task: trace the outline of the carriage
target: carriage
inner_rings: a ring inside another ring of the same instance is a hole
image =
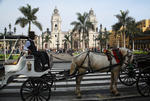
[[[119,80],[122,81],[120,82],[127,86],[131,86],[135,84],[136,84],[137,89],[139,93],[143,96],[150,96],[150,55],[148,54],[139,54],[134,56],[134,61],[131,63],[130,64],[126,64],[124,70],[123,68],[120,72]]]
[[[100,55],[98,55],[89,51],[88,51],[81,54],[75,58],[76,59],[72,61],[71,68],[70,70],[66,70],[56,73],[52,73],[51,70],[52,64],[53,66],[52,60],[52,56],[48,56],[49,60],[45,65],[47,66],[45,67],[43,67],[41,66],[40,70],[36,68],[38,67],[39,69],[39,65],[35,63],[39,63],[34,56],[26,54],[21,54],[20,58],[18,59],[17,63],[13,64],[12,63],[6,64],[1,65],[1,67],[0,71],[5,71],[5,75],[1,73],[1,80],[0,84],[1,88],[2,88],[9,83],[12,79],[16,77],[16,76],[23,75],[27,76],[28,78],[22,85],[20,91],[21,97],[23,101],[32,101],[32,100],[36,101],[40,100],[43,101],[47,101],[50,99],[51,93],[51,88],[56,81],[65,80],[67,79],[76,77],[77,83],[80,83],[81,78],[79,78],[85,74],[91,73],[105,71],[103,70],[111,71],[111,69],[109,68],[114,67],[119,65],[121,64],[113,64],[113,62],[116,60],[114,59],[112,63],[110,62],[105,62],[108,64],[103,65],[104,67],[96,69],[88,68],[86,67],[92,67],[93,63],[91,59],[96,56],[98,56],[99,57]],[[139,91],[140,94],[146,96],[145,93],[142,92],[141,85],[143,86],[143,82],[144,84],[146,83],[148,87],[149,85],[149,76],[150,76],[149,72],[146,72],[148,67],[141,70],[137,78],[137,87]],[[76,58],[79,58],[80,62],[82,59],[83,61],[79,67],[83,67],[81,68],[76,68],[75,70],[75,65],[79,65],[74,63],[76,63],[75,60],[79,60]],[[80,89],[79,86],[81,84],[77,84],[77,92],[78,94]],[[129,56],[130,58],[131,56],[126,54],[124,56],[125,59],[127,56],[127,61]],[[107,56],[103,56],[102,54],[102,57],[106,57]],[[116,93],[115,91],[115,94],[118,94],[118,92]],[[100,64],[98,64],[98,68]],[[97,59],[97,57],[96,58],[93,59]],[[108,59],[106,58],[105,58],[106,60]],[[114,84],[110,85],[113,86],[113,85]],[[44,54],[47,55],[49,54]],[[93,57],[90,56],[92,55]],[[84,58],[81,57],[83,56]],[[107,65],[110,64],[112,65]],[[113,92],[113,87],[112,90]]]

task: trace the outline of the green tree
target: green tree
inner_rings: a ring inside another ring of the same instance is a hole
[[[118,25],[118,27],[121,27],[117,30],[122,30],[123,39],[124,45],[125,48],[126,46],[125,47],[126,43],[125,44],[126,37],[126,30],[128,23],[130,23],[133,19],[133,18],[128,16],[129,12],[128,10],[126,11],[124,11],[120,10],[120,13],[122,14],[119,14],[115,15],[118,20],[119,21],[115,24],[119,24]],[[116,25],[116,26],[117,26],[117,25]]]
[[[83,44],[83,49],[87,48],[88,47],[89,47],[88,43],[89,44],[88,38],[89,40],[89,32],[90,28],[92,30],[94,30],[94,25],[89,21],[88,20],[88,15],[89,17],[88,13],[85,12],[83,15],[81,13],[77,13],[77,17],[78,15],[77,20],[77,21],[72,22],[71,25],[74,25],[73,31],[78,31],[79,35],[79,43],[81,39],[81,37],[80,39],[82,33],[82,38],[83,42],[84,46]]]
[[[134,40],[132,39],[134,39],[136,35],[143,33],[142,32],[140,28],[138,28],[138,23],[134,20],[132,21],[129,23],[128,22],[127,30],[128,28],[127,32],[127,36],[129,36],[129,38],[132,42],[132,50],[134,50]]]
[[[104,30],[104,39],[106,47],[107,50],[108,48],[108,42],[110,33],[108,32],[106,28]]]
[[[50,35],[46,35],[44,38],[43,44],[44,43],[46,43],[50,42],[51,44],[51,36]]]
[[[103,39],[102,27],[102,23],[100,26],[100,29],[99,34],[96,39],[97,41],[98,39],[100,46],[100,48],[101,52],[102,52],[104,40]]]
[[[72,37],[72,32],[70,33],[69,34],[64,36],[65,39],[63,40],[65,43],[69,43],[71,47],[71,51],[72,49],[72,40],[73,42]]]
[[[18,25],[16,24],[20,24],[20,25],[23,29],[27,24],[28,26],[28,34],[30,30],[31,32],[31,23],[35,25],[42,31],[42,26],[37,20],[37,16],[35,15],[39,10],[39,8],[33,8],[33,10],[29,4],[27,4],[27,7],[22,6],[22,7],[19,8],[19,10],[24,16],[25,17],[20,17],[16,20],[15,24]]]

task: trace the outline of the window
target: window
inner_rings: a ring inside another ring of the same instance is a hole
[[[55,24],[55,27],[57,27],[57,24]]]

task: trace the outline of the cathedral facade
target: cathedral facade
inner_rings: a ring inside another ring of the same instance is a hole
[[[42,49],[46,50],[47,49],[56,50],[63,49],[67,49],[71,48],[71,47],[70,43],[65,41],[66,39],[65,40],[65,35],[68,36],[69,36],[69,35],[72,31],[73,30],[63,31],[62,32],[61,24],[62,22],[61,17],[59,13],[59,11],[56,7],[53,11],[51,18],[51,30],[50,32],[48,27],[47,31],[43,32],[41,35],[37,36],[36,41],[37,42],[35,42],[39,50]],[[98,37],[98,30],[97,23],[98,23],[96,19],[96,15],[95,15],[93,10],[92,9],[89,11],[89,15],[88,19],[94,26],[94,30],[90,30],[89,33],[89,48],[97,48],[99,47],[99,43],[96,40],[97,35]],[[79,36],[77,32],[76,31],[71,35],[73,35],[72,42],[72,48],[76,50],[78,49],[82,49],[83,47],[83,46],[82,42],[79,42]]]

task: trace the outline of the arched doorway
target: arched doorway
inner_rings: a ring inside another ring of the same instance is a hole
[[[74,49],[78,50],[78,41],[74,41]]]

